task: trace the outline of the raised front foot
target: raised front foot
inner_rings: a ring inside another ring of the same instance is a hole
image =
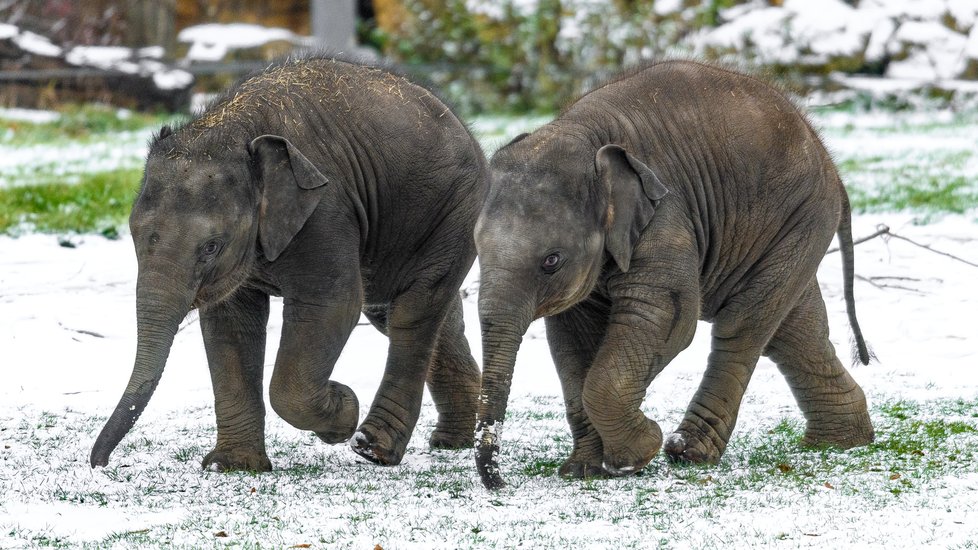
[[[605,440],[604,445],[603,468],[609,475],[618,476],[630,475],[639,471],[647,465],[660,449],[662,442],[662,430],[655,421],[645,418],[644,426],[621,438],[621,443],[614,445]]]
[[[327,422],[320,423],[320,427],[313,432],[323,441],[329,444],[337,444],[347,442],[353,435],[359,421],[359,401],[351,388],[335,382],[330,382],[332,397],[331,402],[336,404],[332,415]]]
[[[355,432],[350,440],[350,445],[353,451],[368,460],[379,465],[392,466],[400,463],[406,450],[407,437],[401,438],[404,442],[396,441],[386,432],[373,428],[365,423]],[[471,446],[471,435],[469,442]]]
[[[248,447],[222,448],[219,446],[207,454],[202,461],[202,469],[223,472],[237,471],[266,472],[272,470],[272,465],[264,449],[260,449]]]
[[[343,443],[349,440],[356,429],[359,418],[359,401],[350,387],[331,381],[319,392],[297,395],[276,390],[273,384],[271,395],[271,403],[274,410],[287,422],[298,429],[312,431],[323,441],[329,444]]]

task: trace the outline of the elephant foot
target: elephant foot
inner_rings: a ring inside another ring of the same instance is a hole
[[[404,454],[406,445],[395,445],[390,437],[383,436],[374,433],[370,427],[365,425],[355,432],[350,440],[350,445],[353,451],[364,458],[379,465],[392,466],[400,463]]]
[[[324,443],[333,444],[346,442],[353,436],[359,421],[359,402],[352,389],[344,385],[330,381],[325,392],[300,396],[286,395],[276,392],[272,392],[272,406],[278,415],[291,425],[301,430],[313,431]]]
[[[473,426],[466,430],[444,430],[437,428],[433,431],[429,439],[429,444],[430,448],[434,449],[455,450],[468,449],[472,448],[474,440],[473,432],[474,422]]]
[[[604,445],[603,468],[606,473],[613,476],[622,476],[636,473],[645,467],[657,453],[662,443],[662,431],[655,421],[643,417],[645,421],[644,429],[640,429],[622,439],[626,442],[626,446],[612,447],[606,440]]]
[[[726,444],[719,447],[714,439],[682,425],[678,429],[667,437],[664,446],[664,451],[669,461],[673,463],[706,464],[718,464]]]
[[[241,471],[258,472],[272,471],[272,465],[263,449],[249,448],[225,448],[217,447],[206,455],[202,461],[202,469],[222,472]]]
[[[349,441],[356,429],[356,420],[354,420],[353,425],[349,426],[340,427],[334,430],[318,431],[314,433],[320,440],[328,444],[339,444]]]
[[[581,461],[570,458],[561,465],[558,471],[559,476],[566,479],[590,479],[607,477],[607,473],[599,461]]]
[[[845,449],[867,445],[874,441],[875,435],[868,412],[860,412],[839,419],[835,419],[831,422],[822,422],[817,425],[813,422],[809,422],[804,436],[801,442],[803,446],[816,448],[833,447]]]

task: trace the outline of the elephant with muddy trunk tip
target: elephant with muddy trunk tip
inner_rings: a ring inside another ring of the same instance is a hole
[[[481,376],[464,337],[459,288],[476,255],[472,233],[489,182],[485,156],[464,125],[433,93],[385,70],[324,58],[285,61],[244,80],[179,129],[164,128],[151,144],[143,183],[129,220],[138,262],[137,303],[138,343],[133,373],[121,399],[93,446],[91,465],[102,465],[145,408],[162,374],[178,325],[191,309],[197,308],[215,396],[217,443],[202,465],[221,470],[270,470],[264,439],[263,367],[270,294],[284,298],[282,335],[268,394],[274,412],[298,429],[313,431],[326,443],[349,441],[355,451],[373,462],[390,465],[400,462],[419,415],[426,380],[439,414],[430,445],[443,448],[470,447]],[[359,404],[351,388],[329,379],[334,365],[362,312],[390,341],[384,376],[369,413],[358,428]]]
[[[835,167],[814,130],[785,96],[754,77],[695,62],[671,61],[647,65],[593,90],[569,106],[556,120],[498,150],[490,164],[492,183],[475,231],[481,269],[479,305],[484,353],[483,382],[476,436],[476,461],[485,486],[496,489],[504,484],[498,465],[499,442],[516,354],[530,321],[545,316],[549,346],[562,386],[574,449],[558,473],[567,477],[622,475],[643,469],[662,446],[662,430],[639,410],[651,380],[691,342],[698,318],[712,322],[712,347],[704,377],[676,431],[665,440],[665,452],[672,461],[717,463],[732,433],[743,394],[760,355],[771,357],[787,380],[807,421],[804,444],[849,447],[868,444],[874,437],[863,392],[838,359],[828,336],[826,312],[814,273],[834,233],[839,235],[843,256],[845,299],[861,362],[870,359],[853,311],[853,256],[848,199]]]

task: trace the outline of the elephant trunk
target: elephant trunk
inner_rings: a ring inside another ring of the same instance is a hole
[[[92,467],[107,465],[109,456],[132,427],[148,403],[161,377],[176,333],[181,321],[190,310],[195,293],[191,291],[174,292],[163,290],[173,285],[171,279],[161,275],[140,273],[137,283],[137,349],[132,374],[122,397],[97,438],[91,452],[90,463]]]
[[[502,488],[505,484],[500,472],[498,461],[501,434],[517,353],[523,337],[533,317],[534,302],[518,292],[519,285],[510,285],[503,282],[495,282],[490,285],[484,283],[480,291],[479,306],[483,345],[483,377],[476,433],[476,465],[486,489],[494,490]],[[488,280],[483,272],[483,282]]]

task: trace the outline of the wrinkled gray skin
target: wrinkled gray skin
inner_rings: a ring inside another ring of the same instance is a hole
[[[462,123],[430,92],[386,71],[327,59],[286,61],[244,81],[196,118],[174,132],[165,127],[151,145],[142,186],[129,220],[138,261],[137,305],[138,345],[132,376],[119,403],[93,446],[91,466],[106,465],[110,454],[142,412],[161,377],[177,327],[190,310],[197,307],[215,395],[217,443],[202,465],[221,470],[271,470],[264,442],[263,367],[270,294],[284,297],[282,337],[268,393],[273,410],[294,427],[315,432],[327,444],[349,440],[355,452],[380,464],[398,464],[418,418],[426,379],[440,417],[430,441],[432,447],[459,448],[470,446],[481,376],[464,337],[458,288],[476,256],[471,234],[489,181],[485,157]],[[352,389],[329,379],[336,360],[362,313],[391,340],[384,376],[368,415],[357,429],[359,406]]]
[[[712,346],[706,373],[677,430],[666,440],[665,451],[672,461],[717,463],[732,433],[743,394],[760,355],[769,356],[785,376],[807,421],[804,444],[850,447],[871,443],[874,435],[863,392],[841,364],[828,337],[826,313],[814,273],[835,232],[842,242],[846,302],[862,363],[870,361],[854,313],[852,291],[852,245],[848,199],[832,161],[806,119],[782,95],[758,79],[693,62],[671,61],[647,66],[584,95],[553,122],[499,150],[491,160],[492,185],[475,231],[481,269],[480,310],[484,353],[482,394],[476,435],[477,465],[487,488],[503,487],[496,457],[517,350],[530,321],[545,316],[549,344],[563,392],[575,448],[558,473],[567,477],[622,475],[643,469],[663,445],[661,428],[639,410],[649,383],[691,341],[698,318],[712,322]]]

